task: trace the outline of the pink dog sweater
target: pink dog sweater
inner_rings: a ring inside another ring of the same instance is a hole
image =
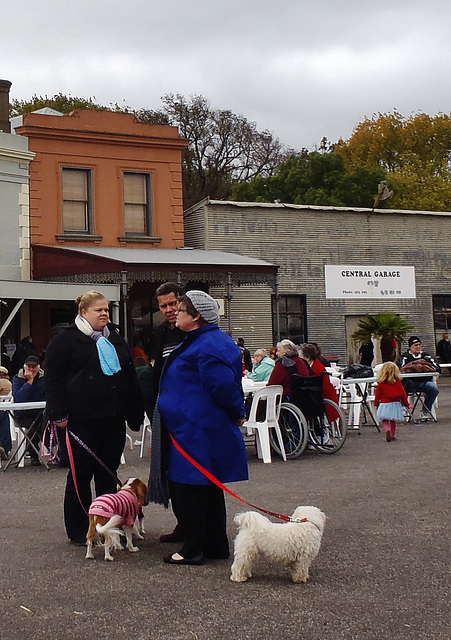
[[[110,518],[115,515],[121,516],[122,520],[121,525],[129,526],[133,526],[137,516],[143,514],[135,494],[129,491],[124,490],[114,494],[107,494],[97,497],[90,506],[89,515],[95,515]]]

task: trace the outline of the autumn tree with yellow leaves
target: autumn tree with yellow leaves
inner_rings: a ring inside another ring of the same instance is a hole
[[[358,167],[364,167],[370,170],[381,169],[385,172],[388,185],[394,192],[389,204],[390,209],[404,209],[446,211],[451,211],[451,114],[440,114],[432,117],[422,112],[406,118],[396,111],[390,113],[376,114],[370,119],[366,118],[355,127],[352,135],[348,141],[339,140],[333,151],[342,157],[347,171],[352,172]]]

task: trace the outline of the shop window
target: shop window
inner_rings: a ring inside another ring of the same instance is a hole
[[[63,221],[63,232],[68,234],[73,233],[83,233],[88,234],[92,232],[92,173],[90,169],[67,168],[62,168],[62,183],[63,205],[62,215]]]
[[[287,339],[291,340],[296,344],[301,344],[307,342],[306,300],[306,296],[302,295],[280,295],[278,299],[278,320],[280,336],[280,340]],[[276,297],[272,296],[273,339],[274,345],[278,341],[277,332],[277,316]]]
[[[123,187],[124,185],[124,231],[126,236],[130,235],[134,236],[138,235],[149,236],[153,234],[152,223],[151,190],[151,176],[147,174],[125,172],[124,175]]]

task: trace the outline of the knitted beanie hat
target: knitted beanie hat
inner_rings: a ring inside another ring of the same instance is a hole
[[[219,324],[219,304],[208,294],[199,290],[191,290],[186,293],[186,295],[189,299],[196,310],[205,321],[210,324]]]

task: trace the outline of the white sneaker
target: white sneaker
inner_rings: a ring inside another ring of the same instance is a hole
[[[431,417],[429,413],[425,411],[421,411],[420,416],[420,421],[424,421],[422,422],[428,421],[432,418]]]

